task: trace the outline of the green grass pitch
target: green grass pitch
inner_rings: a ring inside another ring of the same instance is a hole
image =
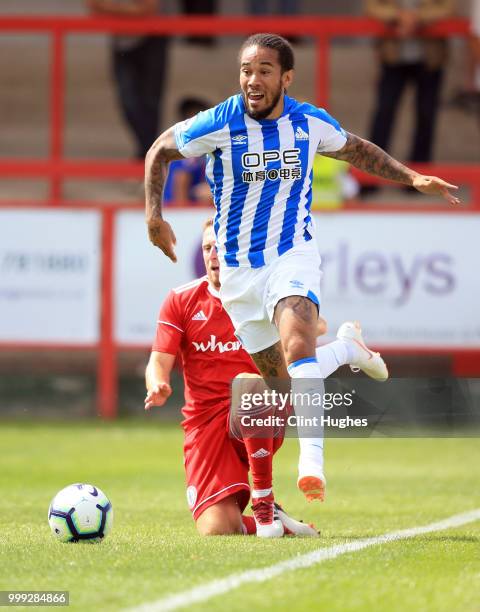
[[[326,449],[328,486],[325,504],[307,504],[295,487],[298,441],[288,439],[275,460],[275,487],[277,498],[293,516],[315,523],[322,532],[321,539],[285,539],[268,541],[243,536],[202,538],[197,535],[185,501],[180,428],[151,422],[147,425],[122,421],[112,424],[0,424],[0,590],[70,590],[70,610],[117,610],[155,600],[246,569],[264,567],[315,549],[409,527],[422,525],[480,507],[480,448],[479,439],[328,439]],[[261,584],[250,584],[195,606],[195,610],[255,610],[324,611],[371,610],[480,611],[480,521],[453,529],[373,547],[283,575]],[[61,544],[53,539],[46,520],[49,501],[59,489],[75,481],[97,484],[111,499],[115,513],[113,532],[102,544]]]

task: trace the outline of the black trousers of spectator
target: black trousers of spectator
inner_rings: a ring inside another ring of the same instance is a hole
[[[159,119],[161,115],[163,104],[163,92],[165,87],[168,41],[166,37],[153,37],[146,37],[135,47],[125,50],[114,47],[112,54],[113,72],[120,106],[124,116],[135,138],[136,144],[136,158],[143,159],[151,145],[159,134]]]
[[[183,0],[182,4],[183,6],[183,12],[187,14],[214,14],[217,10],[217,0]]]
[[[183,13],[189,15],[214,15],[217,11],[217,0],[182,0],[182,5]],[[210,46],[214,44],[214,37],[208,36],[187,36],[187,42],[201,44],[206,46]]]
[[[408,84],[413,84],[415,88],[415,126],[410,154],[408,159],[413,162],[431,162],[435,130],[443,73],[442,69],[430,70],[423,63],[402,64],[391,65],[383,64],[377,91],[377,105],[373,118],[370,134],[370,140],[385,150],[388,149],[396,115],[401,102],[401,96]]]

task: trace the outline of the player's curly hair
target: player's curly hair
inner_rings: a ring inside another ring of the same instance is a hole
[[[259,46],[259,47],[272,49],[277,51],[278,57],[282,72],[283,73],[294,68],[294,53],[291,45],[286,39],[278,35],[269,33],[258,33],[252,35],[244,41],[239,52],[239,59],[245,49],[251,46]]]

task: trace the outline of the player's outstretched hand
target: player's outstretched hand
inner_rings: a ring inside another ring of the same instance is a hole
[[[159,217],[150,217],[147,221],[148,232],[149,238],[153,245],[161,249],[164,254],[176,263],[177,259],[174,248],[176,244],[176,237],[169,223]]]
[[[171,386],[167,383],[161,382],[151,389],[147,394],[145,401],[145,410],[149,410],[154,406],[162,406],[166,401],[172,392]]]
[[[413,186],[419,191],[426,194],[440,196],[446,199],[450,204],[455,205],[460,204],[460,200],[449,191],[452,190],[458,190],[458,186],[450,184],[437,177],[432,176],[418,175],[413,181]]]

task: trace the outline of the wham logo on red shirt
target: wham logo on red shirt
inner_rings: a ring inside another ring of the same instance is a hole
[[[209,341],[207,343],[201,342],[197,342],[193,341],[192,343],[196,350],[204,352],[217,350],[221,353],[229,351],[239,351],[242,347],[240,341],[229,341],[224,343],[217,340],[216,336],[212,334]]]

